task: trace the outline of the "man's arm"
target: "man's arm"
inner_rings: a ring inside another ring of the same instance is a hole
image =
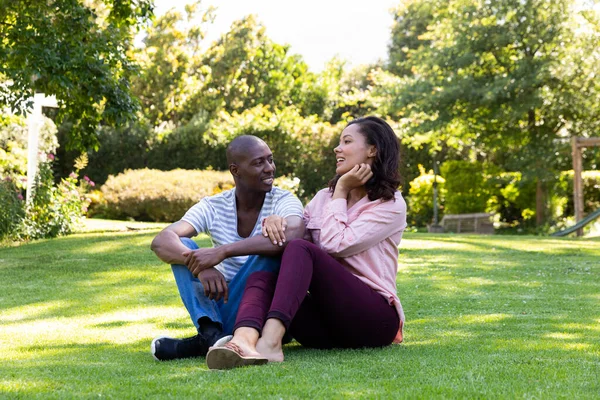
[[[261,235],[257,235],[234,243],[227,244],[214,248],[203,248],[195,250],[187,250],[184,254],[185,258],[184,263],[195,277],[203,270],[213,267],[229,257],[251,255],[258,255],[275,256],[281,254],[286,246],[274,245],[269,238]],[[290,240],[303,237],[305,228],[304,223],[302,218],[298,216],[291,216],[286,218],[288,225],[286,230],[287,236]]]
[[[287,227],[285,231],[286,235],[286,242],[283,243],[282,246],[274,245],[269,238],[262,235],[258,235],[241,241],[221,246],[225,248],[226,257],[230,257],[244,255],[255,255],[253,254],[272,256],[278,255],[282,253],[287,243],[288,242],[294,239],[303,238],[305,229],[304,220],[298,216],[290,216],[285,218],[287,223]]]
[[[186,258],[183,254],[190,251],[180,240],[180,237],[186,237],[190,238],[196,235],[196,232],[192,225],[184,221],[178,221],[164,228],[153,240],[150,247],[161,260],[169,264],[185,264]]]

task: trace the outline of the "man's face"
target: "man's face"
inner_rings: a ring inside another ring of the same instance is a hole
[[[252,191],[269,192],[272,188],[276,168],[273,160],[273,156],[269,147],[264,143],[256,143],[249,147],[245,153],[236,164],[238,166],[237,170],[238,178],[238,186],[242,186],[246,189]]]

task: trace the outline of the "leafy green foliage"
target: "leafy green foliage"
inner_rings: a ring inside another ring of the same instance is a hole
[[[196,93],[186,106],[188,110],[188,115],[193,115],[199,110],[205,110],[212,114],[223,110],[229,112],[241,112],[259,105],[277,107],[294,105],[305,115],[321,111],[314,107],[320,102],[314,98],[315,94],[311,91],[315,81],[315,75],[309,72],[306,63],[297,55],[288,54],[289,46],[276,44],[266,36],[265,28],[251,15],[233,23],[231,29],[212,45],[203,55],[197,68],[200,78],[204,83],[202,90]],[[304,104],[309,98],[308,106],[304,111]]]
[[[100,184],[105,182],[109,175],[115,175],[127,169],[135,169],[148,167],[150,146],[154,140],[154,135],[150,126],[140,121],[115,128],[109,127],[102,127],[98,129],[98,138],[100,146],[97,152],[92,151],[88,152],[90,162],[83,172]]]
[[[214,8],[210,6],[206,9],[202,8],[200,0],[187,6],[185,16],[174,9],[168,11],[163,15],[155,20],[146,30],[143,46],[135,49],[134,56],[140,67],[140,72],[131,78],[133,92],[139,99],[141,103],[143,116],[151,126],[172,125],[178,126],[182,121],[182,114],[187,99],[202,89],[204,82],[201,75],[207,69],[202,67],[199,60],[201,56],[200,45],[205,36],[205,26],[214,20]]]
[[[278,175],[288,175],[298,177],[300,181],[300,187],[305,196],[311,197],[320,189],[326,186],[328,181],[335,175],[335,159],[333,149],[343,128],[343,124],[333,125],[321,122],[315,117],[302,117],[297,109],[293,107],[272,110],[263,106],[258,106],[238,114],[222,112],[206,134],[207,143],[212,147],[219,146],[224,146],[237,136],[245,134],[251,134],[262,138],[270,147],[273,153]]]
[[[484,170],[483,165],[476,163],[472,163],[465,161],[452,160],[444,163],[441,168],[441,175],[445,177],[445,187],[446,191],[445,202],[445,212],[448,214],[454,214],[484,212],[486,211],[489,193],[484,176]]]
[[[560,174],[552,193],[553,198],[559,208],[558,213],[559,216],[568,216],[574,214],[573,195],[574,174],[573,169],[569,171],[565,171]],[[600,171],[583,171],[582,175],[583,185],[584,213],[591,213],[600,208]]]
[[[3,0],[0,4],[0,58],[0,105],[9,107],[14,111],[23,112],[28,106],[27,101],[36,91],[55,96],[60,106],[58,113],[58,123],[69,119],[74,125],[69,138],[71,147],[86,148],[97,146],[96,129],[99,123],[108,124],[120,123],[132,117],[137,108],[137,103],[131,95],[128,79],[135,69],[127,53],[132,37],[132,29],[151,15],[152,5],[151,0],[108,0],[89,3],[79,0],[54,0],[43,2],[31,2]]]
[[[0,241],[1,241],[7,238],[14,238],[18,236],[19,227],[25,214],[24,199],[21,192],[11,178],[6,178],[1,180],[0,181],[0,204],[3,204],[0,208]]]
[[[169,171],[164,171],[148,169],[128,170],[116,176],[111,176],[101,188],[103,199],[95,209],[91,210],[93,214],[115,219],[122,219],[129,218],[142,221],[173,222],[179,220],[187,210],[203,198],[233,187],[233,180],[229,172],[211,171],[200,171],[176,169]]]
[[[208,113],[199,111],[189,122],[165,133],[150,144],[147,163],[148,167],[163,170],[169,170],[177,168],[190,169],[207,169],[228,170],[225,154],[226,143],[215,143],[206,136],[211,124]]]
[[[5,119],[4,124],[0,125],[0,179],[11,178],[21,190],[25,189],[27,185],[27,143],[28,133],[24,118],[19,116],[10,116]],[[49,154],[53,155],[56,151],[58,144],[56,132],[56,127],[50,119],[45,118],[41,125],[38,140],[38,151],[45,156]]]
[[[433,192],[434,180],[438,184],[438,215],[441,221],[443,214],[446,193],[445,184],[446,180],[439,175],[435,176],[432,170],[427,171],[419,164],[420,175],[410,182],[410,186],[408,200],[408,207],[407,214],[409,225],[414,226],[425,226],[433,221],[434,208],[433,201]]]
[[[78,161],[73,172],[67,178],[63,178],[57,186],[54,182],[54,178],[51,166],[51,160],[40,160],[31,199],[27,204],[25,218],[20,236],[27,239],[51,238],[72,233],[77,226],[86,211],[89,201],[83,193],[90,181],[87,179],[80,182],[78,178],[78,173],[87,163],[87,158],[84,154]]]
[[[538,0],[494,2],[456,0],[448,2],[411,1],[397,10],[394,34],[390,48],[390,69],[400,75],[387,96],[383,110],[402,123],[403,132],[416,142],[429,145],[432,151],[440,152],[445,144],[461,152],[502,166],[506,170],[523,172],[525,181],[540,181],[537,217],[543,217],[544,182],[549,181],[570,163],[569,135],[589,136],[597,133],[600,92],[595,78],[600,72],[600,53],[597,46],[597,36],[592,24],[575,13],[574,3],[568,0],[548,2]]]
[[[520,172],[503,172],[498,170],[498,168],[489,168],[489,165],[485,172],[490,196],[487,205],[487,211],[491,211],[499,214],[499,221],[513,226],[517,225],[521,227],[529,222],[535,214],[535,194],[536,192],[535,183],[531,181],[524,181]]]

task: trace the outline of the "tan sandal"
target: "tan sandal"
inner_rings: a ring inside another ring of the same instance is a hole
[[[206,357],[206,362],[209,369],[216,370],[220,370],[231,369],[239,367],[255,365],[263,365],[267,363],[268,359],[261,357],[250,357],[244,356],[242,349],[238,347],[235,343],[227,342],[221,347],[213,346],[209,351]]]

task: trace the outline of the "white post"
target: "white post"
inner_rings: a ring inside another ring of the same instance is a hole
[[[28,154],[27,177],[27,183],[26,202],[30,201],[36,174],[37,174],[38,156],[39,131],[43,120],[42,107],[58,107],[55,96],[47,97],[41,93],[34,95],[34,101],[33,108],[27,117],[28,133]]]

